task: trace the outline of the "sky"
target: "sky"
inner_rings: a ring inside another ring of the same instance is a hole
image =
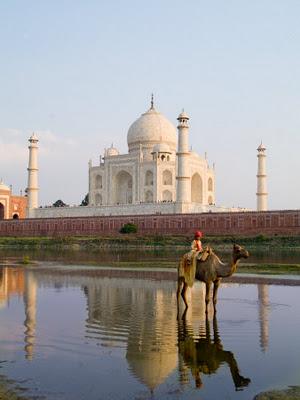
[[[216,205],[256,208],[257,147],[262,140],[267,149],[268,201],[270,209],[294,209],[300,206],[300,23],[300,1],[296,0],[185,0],[126,0],[69,0],[33,1],[9,0],[0,3],[0,176],[17,194],[27,187],[28,139],[33,131],[39,136],[39,200],[41,205],[48,205],[60,199],[69,204],[80,204],[88,190],[88,162],[91,158],[95,166],[99,161],[99,155],[112,143],[123,153],[127,152],[127,132],[130,125],[150,107],[150,98],[153,91],[155,107],[176,125],[176,119],[183,107],[190,117],[190,146],[201,155],[207,152],[209,164],[216,163]]]

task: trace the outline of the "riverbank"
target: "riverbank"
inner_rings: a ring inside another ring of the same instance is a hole
[[[16,384],[13,380],[9,379],[3,375],[0,375],[0,400],[29,400],[29,398],[28,397],[24,397],[23,392],[27,390],[23,388],[22,388]]]
[[[184,235],[152,235],[142,236],[134,234],[125,235],[119,234],[114,237],[110,236],[84,237],[0,237],[0,249],[49,249],[80,250],[107,249],[108,248],[116,249],[129,248],[188,248],[191,241],[191,237]],[[203,244],[212,246],[216,250],[225,252],[231,250],[233,242],[235,242],[245,246],[250,250],[282,249],[287,250],[300,250],[300,236],[270,236],[258,235],[253,237],[231,236],[207,236],[203,238]]]
[[[163,268],[176,268],[180,257],[189,249],[191,238],[182,235],[172,236],[140,236],[132,235],[119,235],[114,238],[110,236],[96,237],[59,237],[49,238],[45,237],[9,238],[0,238],[0,263],[9,260],[13,263],[27,264],[36,261],[60,262],[64,264],[83,265],[141,269],[146,268],[156,269]],[[300,237],[267,237],[259,235],[254,237],[238,237],[240,238],[208,236],[203,239],[203,245],[210,245],[223,260],[227,260],[232,250],[233,241],[245,246],[250,253],[250,258],[241,262],[238,269],[240,273],[267,275],[278,274],[300,275]]]
[[[143,253],[136,259],[127,260],[111,257],[107,257],[102,253],[98,254],[98,257],[85,258],[81,252],[73,252],[73,257],[62,257],[51,255],[46,257],[42,254],[35,254],[33,253],[31,257],[22,253],[7,256],[0,251],[0,268],[10,266],[15,267],[20,266],[36,267],[41,271],[49,262],[52,266],[59,263],[62,266],[74,266],[75,273],[80,269],[87,275],[90,267],[92,267],[93,274],[99,266],[99,270],[106,269],[122,271],[131,271],[134,273],[140,271],[141,273],[150,271],[156,274],[162,279],[161,275],[165,275],[164,278],[172,276],[172,279],[177,280],[177,266],[180,255],[178,254],[177,259],[159,258],[142,259]],[[239,265],[237,272],[235,273],[233,281],[238,277],[239,282],[246,274],[250,277],[256,276],[258,278],[264,276],[267,278],[273,275],[284,278],[284,276],[295,276],[295,280],[300,278],[300,263],[282,262],[248,262],[244,259]]]

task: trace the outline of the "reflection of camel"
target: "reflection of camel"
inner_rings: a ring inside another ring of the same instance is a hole
[[[206,296],[205,294],[206,309],[209,302],[209,294],[212,281],[214,285],[213,294],[213,303],[215,308],[217,301],[217,293],[221,278],[229,277],[236,271],[238,263],[241,258],[248,258],[249,252],[242,247],[234,243],[231,263],[223,263],[215,253],[211,249],[205,251],[210,251],[210,255],[204,260],[198,260],[190,265],[186,265],[186,256],[185,254],[179,264],[178,271],[177,297],[178,305],[179,307],[180,293],[187,309],[188,306],[186,295],[187,287],[193,285],[194,279],[204,282],[206,285]]]
[[[195,385],[199,388],[203,385],[201,379],[200,374],[211,374],[216,373],[219,367],[225,363],[229,366],[231,374],[236,390],[241,390],[250,383],[250,379],[240,375],[238,365],[232,352],[224,350],[219,335],[216,316],[214,313],[213,324],[213,341],[210,336],[210,324],[206,313],[205,328],[205,334],[200,335],[200,337],[195,338],[193,332],[193,328],[186,323],[186,310],[181,319],[178,319],[178,344],[179,354],[184,365],[179,362],[180,367],[181,381],[186,381],[185,374],[185,368],[189,367],[195,380]]]

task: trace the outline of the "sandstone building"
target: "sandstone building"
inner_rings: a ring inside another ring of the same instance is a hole
[[[5,219],[14,219],[25,218],[26,215],[27,197],[22,195],[18,196],[12,194],[10,186],[5,185],[1,179],[0,184],[0,220]]]

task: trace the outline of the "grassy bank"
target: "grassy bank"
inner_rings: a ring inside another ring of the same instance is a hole
[[[135,248],[172,247],[185,248],[190,245],[191,238],[183,235],[172,236],[168,235],[140,236],[135,234],[123,235],[119,234],[114,237],[110,236],[94,237],[0,237],[0,248],[35,249],[43,249],[47,248],[80,250],[106,248]],[[279,248],[300,250],[300,236],[277,236],[269,237],[262,235],[258,235],[253,237],[236,237],[208,236],[203,239],[203,243],[211,245],[214,249],[222,250],[231,249],[233,242],[236,242],[250,249],[266,249]]]
[[[29,400],[29,398],[23,395],[26,390],[18,385],[13,381],[2,375],[0,375],[0,400]]]
[[[190,247],[190,237],[182,236],[147,236],[143,237],[136,235],[119,235],[114,238],[110,236],[104,237],[81,237],[51,238],[44,237],[30,238],[0,238],[0,262],[9,260],[23,265],[30,264],[35,261],[43,261],[58,262],[71,265],[84,265],[127,268],[146,268],[150,269],[163,268],[176,268],[179,259]],[[238,273],[261,274],[289,274],[296,275],[300,274],[300,237],[265,237],[260,235],[255,237],[246,237],[234,238],[236,242],[245,246],[250,252],[250,258],[241,262],[238,269]],[[232,249],[233,238],[225,237],[205,237],[203,241],[204,245],[208,244],[212,246],[222,260],[227,261]]]
[[[300,386],[292,386],[284,390],[272,390],[258,394],[259,395],[255,396],[253,400],[299,400],[300,398]]]

